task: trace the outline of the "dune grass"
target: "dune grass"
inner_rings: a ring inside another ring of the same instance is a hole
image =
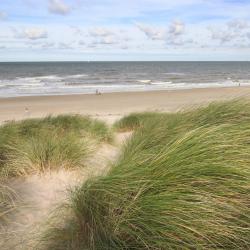
[[[6,222],[9,214],[15,209],[17,197],[14,193],[6,184],[9,177],[25,176],[26,175],[65,168],[69,169],[83,167],[87,158],[101,142],[112,143],[112,132],[106,124],[100,121],[77,115],[60,115],[54,117],[50,116],[42,119],[31,119],[15,122],[10,122],[0,127],[0,226]]]
[[[119,161],[114,165],[106,176],[90,180],[74,191],[71,195],[71,200],[63,210],[65,216],[53,217],[56,223],[48,229],[41,243],[42,249],[92,249],[96,250],[115,249],[244,249],[250,248],[250,102],[234,100],[229,102],[214,103],[204,108],[172,114],[155,114],[152,119],[144,119],[143,125],[137,128],[132,138],[125,147]]]
[[[134,130],[141,127],[146,120],[148,119],[152,119],[155,117],[159,117],[157,116],[161,113],[151,112],[144,112],[140,113],[133,113],[125,116],[113,124],[115,130],[121,132],[126,132]],[[163,116],[163,113],[162,114]]]
[[[17,176],[49,170],[61,168],[68,168],[79,167],[83,165],[86,158],[100,142],[112,142],[112,132],[105,123],[85,117],[74,115],[60,115],[55,117],[50,116],[42,119],[29,119],[17,122],[10,122],[0,127],[0,177]]]
[[[16,201],[18,200],[17,196],[14,191],[10,189],[10,188],[3,184],[0,184],[0,229],[7,223],[9,216],[11,213],[11,212],[15,210],[16,206]]]
[[[234,99],[233,101],[226,101],[218,103],[214,102],[205,107],[201,107],[194,109],[189,110],[185,110],[175,113],[146,112],[138,113],[132,113],[123,117],[114,124],[114,128],[118,131],[130,131],[138,129],[142,127],[148,121],[157,119],[162,124],[168,124],[174,126],[176,122],[184,129],[190,124],[194,126],[195,122],[195,119],[197,119],[196,127],[204,125],[219,124],[223,122],[237,122],[238,118],[242,119],[242,116],[248,116],[244,118],[250,120],[249,116],[249,103],[245,101],[246,108],[242,106],[242,101],[238,99]],[[180,121],[181,120],[186,124],[181,124]]]

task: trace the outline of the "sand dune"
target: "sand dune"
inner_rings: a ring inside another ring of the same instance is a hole
[[[17,178],[10,181],[9,186],[17,195],[20,201],[19,208],[13,215],[12,222],[2,231],[0,231],[0,249],[16,249],[18,250],[23,249],[28,250],[34,249],[34,244],[36,244],[36,239],[39,238],[40,227],[46,222],[51,212],[61,205],[66,201],[68,192],[79,184],[91,177],[99,175],[104,173],[110,165],[110,163],[115,161],[119,155],[120,149],[123,144],[132,133],[116,133],[114,145],[106,144],[101,145],[93,157],[92,156],[87,160],[85,168],[75,171],[62,169],[54,172],[49,172],[39,175],[32,175],[25,178]]]

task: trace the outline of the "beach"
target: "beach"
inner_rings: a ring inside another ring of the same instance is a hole
[[[63,95],[53,96],[38,96],[22,97],[0,98],[0,122],[30,118],[35,117],[43,117],[48,115],[67,114],[77,114],[88,115],[92,117],[104,120],[111,123],[125,115],[134,112],[150,111],[173,112],[219,100],[227,100],[235,98],[249,98],[250,94],[250,87],[227,87],[225,88],[207,88],[180,90],[136,92],[104,93],[100,95],[90,94]]]
[[[163,1],[148,0],[120,1],[46,0],[0,1],[0,250],[109,250],[190,249],[250,250],[250,21],[250,1],[213,1],[189,0]]]
[[[95,204],[103,204],[104,208],[113,206],[106,197],[111,193],[113,201],[116,196],[122,197],[129,193],[134,194],[143,188],[137,180],[143,178],[150,181],[152,186],[161,183],[155,190],[163,195],[177,193],[184,187],[185,194],[187,189],[196,196],[208,192],[204,205],[190,204],[192,210],[179,213],[178,217],[185,216],[190,212],[189,219],[195,214],[199,217],[203,215],[207,205],[218,212],[208,214],[210,220],[204,221],[203,231],[214,230],[224,245],[224,238],[220,234],[223,223],[209,225],[211,221],[218,221],[221,217],[216,215],[221,212],[221,200],[226,199],[226,204],[230,204],[232,195],[240,197],[234,208],[239,207],[248,199],[242,183],[243,194],[235,186],[236,180],[231,172],[233,168],[222,168],[226,158],[238,166],[247,183],[248,179],[245,167],[249,158],[248,154],[242,154],[241,148],[250,145],[245,141],[249,139],[250,87],[229,87],[225,88],[209,88],[163,91],[125,92],[114,93],[44,96],[0,98],[0,123],[7,125],[1,127],[0,153],[2,158],[0,191],[4,194],[0,200],[0,211],[4,216],[0,217],[0,232],[3,236],[0,242],[0,249],[33,249],[37,243],[42,250],[57,249],[57,244],[67,245],[59,233],[54,239],[54,225],[50,228],[50,213],[54,222],[63,224],[64,217],[54,216],[54,212],[65,205],[70,209],[68,202],[72,195],[69,191],[82,186],[89,189],[90,195],[83,193],[89,207],[85,207],[85,202],[81,202],[78,209],[90,209],[90,215],[95,209]],[[238,249],[246,249],[248,233],[239,234],[238,227],[248,227],[248,219],[244,219],[232,225],[238,230],[231,232],[231,227],[224,227],[232,236],[237,238]],[[218,199],[209,200],[216,191],[218,186],[215,180],[220,179],[221,172],[225,177],[226,187],[231,187],[229,195],[220,197],[223,186],[219,186]],[[98,180],[99,175],[108,180],[109,185],[102,184],[99,192],[93,194],[92,186],[84,186],[86,181]],[[212,169],[204,183],[210,183],[211,190],[199,190],[208,186],[195,187],[196,179],[204,178],[208,166]],[[89,244],[85,226],[84,233],[77,233],[83,237],[76,241],[77,244]],[[148,208],[143,203],[143,198],[148,196],[146,192],[133,199],[142,202],[141,209]],[[176,211],[182,211],[184,206],[167,198],[169,203],[177,207]],[[150,204],[158,204],[158,196],[149,195]],[[238,216],[242,216],[248,213],[248,208],[243,207]],[[175,222],[175,214],[163,223]],[[28,118],[42,118],[50,115],[54,117],[27,121]],[[155,156],[164,160],[163,165],[155,161]],[[214,157],[215,166],[214,171],[209,154]],[[94,218],[111,216],[95,213]],[[113,177],[112,173],[119,168],[121,173]],[[154,111],[150,113],[141,113],[128,115],[132,112]],[[25,120],[20,123],[7,123],[12,120]],[[191,109],[188,113],[174,113],[186,109]],[[67,226],[65,233],[71,237],[75,232],[67,231]],[[217,104],[206,107],[207,104],[219,100]],[[198,220],[192,227],[197,228],[201,225]],[[169,143],[172,139],[174,146],[169,151]],[[224,208],[222,217],[231,211]],[[135,191],[126,190],[130,183]],[[236,99],[249,99],[241,102],[229,100]],[[167,243],[166,237],[162,237],[162,245]],[[82,199],[82,192],[73,195],[78,195],[77,199]],[[155,210],[154,214],[159,217],[162,213]],[[171,180],[169,185],[165,185],[167,177]],[[145,159],[151,168],[147,168],[144,164]],[[77,225],[83,220],[76,220],[73,225]],[[187,232],[183,237],[192,237]],[[114,183],[115,178],[121,178],[118,182]],[[117,211],[116,205],[110,211]],[[122,193],[112,194],[117,191],[122,190]],[[135,211],[133,201],[131,211]],[[71,116],[78,113],[84,116]],[[75,211],[61,210],[66,213]],[[144,236],[149,242],[151,237]],[[113,221],[109,217],[106,221]],[[193,173],[199,176],[194,178]],[[118,188],[112,185],[121,185]],[[163,208],[155,206],[159,209],[169,209]],[[158,220],[164,221],[165,217]],[[235,141],[239,146],[235,147]],[[189,186],[191,179],[193,184]],[[232,224],[230,216],[228,220]],[[2,223],[8,220],[7,224]]]

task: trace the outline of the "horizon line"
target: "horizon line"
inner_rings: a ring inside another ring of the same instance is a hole
[[[160,61],[156,60],[45,60],[23,61],[20,60],[16,61],[0,61],[0,63],[41,63],[45,62],[50,63],[60,63],[58,62],[65,63],[75,62],[84,63],[92,63],[105,62],[109,63],[116,62],[250,62],[250,60],[158,60]]]

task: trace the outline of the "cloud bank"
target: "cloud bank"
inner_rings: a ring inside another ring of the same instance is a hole
[[[39,60],[40,54],[52,60],[59,54],[63,56],[65,51],[65,60],[73,60],[77,59],[84,60],[90,60],[86,55],[93,55],[93,59],[100,60],[105,53],[105,58],[118,58],[122,60],[129,57],[135,60],[151,60],[159,58],[166,60],[176,59],[181,60],[238,60],[245,59],[250,60],[250,1],[208,0],[128,0],[124,1],[110,0],[13,0],[11,1],[0,1],[0,34],[1,58],[26,58],[27,54],[33,53],[32,58]]]

